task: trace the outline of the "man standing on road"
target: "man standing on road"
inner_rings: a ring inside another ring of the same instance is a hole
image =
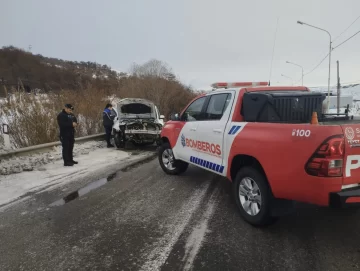
[[[110,143],[112,128],[113,127],[115,116],[116,118],[116,113],[113,109],[112,105],[111,104],[107,104],[103,112],[103,125],[105,129],[106,135],[106,140],[108,149],[115,146]]]
[[[73,160],[73,151],[75,139],[75,128],[77,125],[77,121],[76,117],[72,113],[74,109],[71,104],[66,104],[63,110],[58,114],[57,119],[60,130],[60,140],[62,144],[62,154],[64,162],[64,166],[72,166],[75,164],[79,163]]]

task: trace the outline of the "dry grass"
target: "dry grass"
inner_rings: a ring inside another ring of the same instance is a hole
[[[106,81],[109,85],[104,89],[100,89],[98,85],[90,85],[74,90],[64,90],[51,93],[37,95],[11,91],[14,94],[8,102],[0,105],[0,125],[4,122],[9,124],[12,144],[17,148],[57,141],[59,132],[58,126],[56,118],[66,103],[71,103],[75,108],[75,114],[78,119],[78,126],[76,129],[76,136],[79,137],[103,132],[102,121],[102,112],[106,103],[112,102],[105,99],[111,95],[117,98],[145,98],[155,103],[161,112],[167,119],[171,113],[179,112],[196,94],[179,82],[166,63],[155,60],[151,60],[142,65],[134,65],[132,72],[132,76],[118,80],[114,83],[113,81]]]
[[[103,132],[102,121],[102,112],[106,103],[112,101],[107,101],[108,93],[98,89],[89,87],[89,88],[75,91],[67,90],[56,93],[52,93],[36,95],[22,92],[18,92],[14,94],[9,102],[0,106],[0,124],[5,123],[9,124],[11,141],[14,147],[18,148],[52,142],[59,140],[59,131],[56,117],[66,103],[71,103],[75,109],[74,113],[78,119],[78,126],[76,129],[76,137],[84,136]],[[135,77],[127,80],[126,84],[122,87],[111,92],[119,98],[133,97],[150,99],[159,107],[160,113],[167,117],[173,112],[178,112],[194,97],[194,93],[189,90],[184,90],[184,87],[179,83],[157,78],[140,79]]]
[[[62,91],[58,93],[51,93],[44,95],[39,95],[27,94],[23,92],[19,92],[15,93],[7,104],[2,104],[0,110],[1,119],[0,124],[3,122],[9,124],[11,140],[13,145],[17,148],[57,141],[59,140],[59,131],[56,116],[61,111],[65,103],[71,103],[75,108],[75,115],[78,117],[79,125],[76,130],[76,136],[78,137],[102,132],[102,112],[105,102],[100,101],[106,96],[102,92],[95,89],[89,88],[89,89],[78,91]]]

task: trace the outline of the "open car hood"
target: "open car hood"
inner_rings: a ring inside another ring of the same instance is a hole
[[[126,99],[122,99],[117,103],[118,107],[121,107],[122,105],[134,103],[141,103],[152,107],[153,105],[154,107],[154,103],[146,99],[134,98],[124,98]]]
[[[117,106],[118,115],[120,120],[127,119],[155,119],[156,116],[155,113],[154,103],[145,99],[133,98],[128,98],[120,100]]]

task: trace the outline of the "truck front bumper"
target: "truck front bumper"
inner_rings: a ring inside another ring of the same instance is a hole
[[[329,198],[329,203],[330,207],[340,208],[347,207],[359,206],[360,208],[360,186],[359,186],[351,188],[345,189],[339,192],[330,193]]]

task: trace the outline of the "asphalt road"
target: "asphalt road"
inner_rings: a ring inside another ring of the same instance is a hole
[[[59,200],[60,191],[35,195],[31,201],[22,202],[0,213],[0,270],[258,270],[360,270],[360,212],[339,211],[305,205],[299,205],[294,214],[283,218],[273,225],[264,229],[254,228],[243,221],[237,213],[235,203],[231,196],[231,186],[229,182],[203,170],[191,166],[183,176],[167,176],[161,170],[156,159],[124,172],[121,171],[107,179],[94,184],[99,188],[89,192],[89,186],[78,193],[78,198],[68,198],[68,202],[51,205]]]

